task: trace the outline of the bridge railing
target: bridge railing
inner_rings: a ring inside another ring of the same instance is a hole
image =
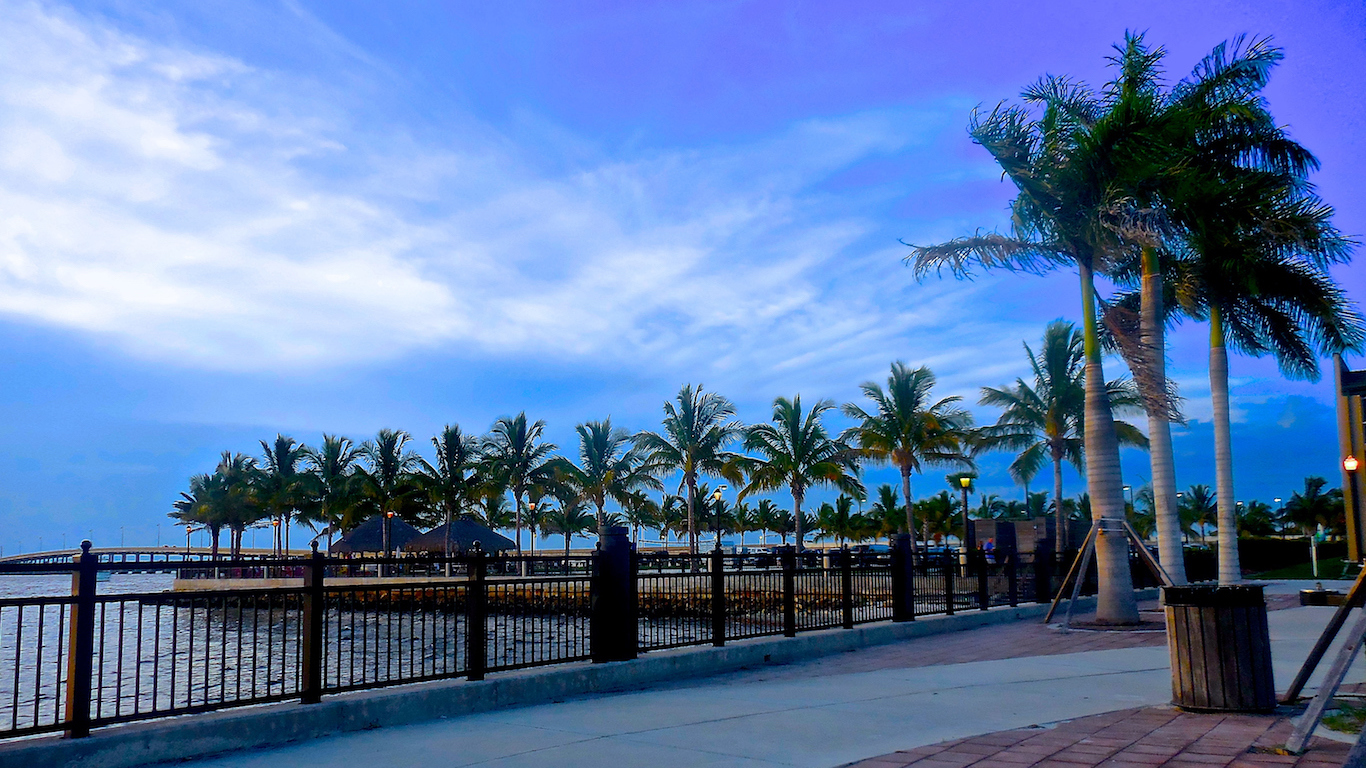
[[[262,559],[247,567],[298,575],[298,582],[244,587],[206,582],[199,589],[102,595],[98,588],[100,572],[131,572],[146,564],[102,561],[88,550],[70,563],[0,564],[0,577],[53,573],[72,578],[70,595],[0,598],[0,739],[61,730],[74,738],[112,724],[293,699],[316,703],[324,695],[391,685],[462,677],[477,681],[489,672],[568,662],[621,660],[659,649],[842,627],[1047,598],[1048,563],[1012,557],[996,564],[979,555],[964,567],[954,556],[932,553],[913,563],[905,540],[888,553],[856,553],[846,549],[823,553],[657,555],[634,552],[624,535],[612,532],[594,556],[500,557],[476,552],[456,557],[341,559],[316,553],[306,558]],[[184,568],[222,572],[242,565],[226,562],[182,564]],[[377,578],[354,578],[358,570]]]

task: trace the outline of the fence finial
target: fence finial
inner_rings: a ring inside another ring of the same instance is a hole
[[[81,549],[83,554],[88,554],[92,546],[92,542],[87,539],[81,542]]]

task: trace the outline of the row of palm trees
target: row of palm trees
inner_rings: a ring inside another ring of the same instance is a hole
[[[1161,70],[1165,51],[1130,33],[1111,59],[1114,78],[1097,91],[1067,77],[1047,76],[1024,90],[1022,105],[1003,104],[971,118],[970,136],[990,153],[1017,189],[1008,234],[982,232],[938,245],[915,247],[907,258],[919,278],[945,268],[962,277],[978,267],[1038,274],[1060,268],[1075,269],[1080,277],[1084,367],[1086,479],[1097,519],[1111,527],[1124,512],[1114,400],[1103,375],[1102,350],[1107,343],[1123,355],[1134,377],[1148,423],[1160,556],[1169,573],[1183,580],[1170,423],[1179,417],[1165,369],[1165,328],[1183,319],[1209,324],[1209,374],[1214,413],[1220,581],[1239,580],[1229,418],[1228,347],[1253,355],[1272,354],[1288,376],[1317,377],[1317,355],[1358,347],[1364,337],[1360,319],[1326,269],[1349,261],[1352,243],[1332,226],[1332,208],[1319,198],[1307,178],[1318,161],[1275,123],[1261,94],[1283,53],[1266,39],[1220,44],[1181,81],[1169,84]],[[1137,620],[1123,536],[1100,536],[1097,553],[1101,583],[1097,619],[1124,624]],[[1110,280],[1119,290],[1108,298],[1097,291],[1097,275]]]

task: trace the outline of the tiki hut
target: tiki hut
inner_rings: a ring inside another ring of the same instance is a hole
[[[491,553],[515,549],[515,543],[469,516],[463,516],[450,524],[450,544],[452,554],[464,553],[471,549],[476,541],[484,552]],[[403,549],[408,552],[427,552],[444,555],[446,544],[446,532],[447,526],[444,524],[405,543]]]
[[[330,551],[334,553],[384,553],[384,539],[383,530],[384,518],[378,514],[361,523],[332,544]],[[394,517],[389,520],[390,530],[390,547],[393,552],[399,551],[407,543],[420,536],[420,531],[400,518]]]

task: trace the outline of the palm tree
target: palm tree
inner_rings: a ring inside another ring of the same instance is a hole
[[[374,440],[366,443],[360,448],[359,455],[368,465],[358,470],[362,493],[372,510],[382,518],[384,556],[390,556],[392,549],[390,519],[397,517],[411,523],[419,523],[426,510],[422,497],[423,488],[416,477],[425,463],[416,453],[405,449],[412,436],[401,430],[381,429]]]
[[[262,505],[270,515],[280,521],[276,544],[281,554],[289,552],[289,528],[295,512],[309,503],[308,474],[303,470],[310,450],[291,437],[278,434],[273,442],[259,441],[265,456],[258,479],[258,494]]]
[[[957,510],[958,504],[950,495],[948,491],[941,491],[915,504],[921,515],[924,537],[928,545],[931,540],[943,541],[945,537],[952,535],[963,539],[959,526],[960,516]]]
[[[689,384],[682,388],[673,402],[665,402],[662,434],[646,431],[635,435],[635,444],[647,453],[646,462],[653,467],[676,470],[682,473],[680,492],[687,504],[687,523],[690,541],[690,552],[697,553],[697,533],[694,503],[699,475],[733,475],[728,466],[733,457],[727,450],[728,445],[741,435],[741,425],[734,419],[735,411],[730,401],[718,394],[704,392],[703,387]]]
[[[1311,476],[1304,479],[1304,491],[1295,492],[1285,505],[1285,514],[1288,520],[1296,524],[1302,534],[1313,534],[1319,525],[1330,531],[1341,531],[1345,526],[1343,493],[1340,489],[1323,490],[1328,482],[1322,477]]]
[[[1217,520],[1217,500],[1208,485],[1198,484],[1192,486],[1179,497],[1179,513],[1184,523],[1198,533],[1202,547],[1206,544],[1207,528]]]
[[[840,439],[831,439],[822,422],[822,415],[836,406],[832,400],[819,401],[804,413],[799,395],[790,400],[781,396],[774,400],[771,423],[752,426],[745,433],[744,448],[758,453],[759,457],[741,457],[737,462],[749,479],[740,495],[742,499],[750,494],[787,488],[794,501],[795,540],[798,553],[803,549],[803,518],[801,509],[807,490],[814,487],[829,486],[861,497],[865,490],[857,478],[857,454]]]
[[[860,538],[867,525],[867,521],[853,509],[855,498],[843,493],[838,496],[834,505],[823,503],[817,512],[817,523],[827,537],[835,538],[838,546],[842,547],[845,541]]]
[[[755,523],[761,534],[761,544],[767,544],[766,537],[767,532],[778,532],[779,518],[782,512],[771,499],[760,499],[755,508]]]
[[[451,529],[453,521],[460,517],[467,505],[473,501],[476,495],[477,483],[476,470],[482,457],[478,439],[463,432],[458,424],[444,425],[441,435],[432,438],[436,460],[434,464],[422,461],[423,477],[429,500],[438,509],[444,513],[445,532],[444,555],[449,558],[452,550]],[[449,576],[450,566],[447,562],[446,571]]]
[[[544,525],[547,532],[561,534],[564,540],[564,555],[567,560],[569,556],[571,537],[587,532],[594,528],[598,521],[588,510],[583,501],[577,497],[572,495],[562,500],[559,505],[544,512]]]
[[[919,279],[946,267],[959,276],[966,276],[974,266],[1040,273],[1067,264],[1079,272],[1085,371],[1085,467],[1096,520],[1114,526],[1124,519],[1125,507],[1119,461],[1119,446],[1102,363],[1094,274],[1112,271],[1132,248],[1132,233],[1149,229],[1148,211],[1134,205],[1130,183],[1135,163],[1127,159],[1146,155],[1150,147],[1146,134],[1113,129],[1110,123],[1097,122],[1096,99],[1086,87],[1062,77],[1047,76],[1024,91],[1025,106],[999,105],[988,114],[973,113],[969,134],[990,153],[1019,192],[1012,204],[1012,234],[982,233],[933,246],[915,247],[909,257]],[[1099,581],[1097,620],[1103,623],[1135,624],[1139,619],[1129,568],[1127,540],[1121,536],[1101,536],[1096,544]]]
[[[180,493],[180,498],[173,502],[169,516],[187,528],[187,541],[192,526],[197,524],[211,533],[211,557],[216,560],[218,556],[219,536],[225,521],[217,504],[217,499],[223,492],[220,480],[211,475],[200,473],[192,476],[189,481],[189,489]]]
[[[886,536],[890,542],[893,535],[903,528],[906,518],[896,490],[891,484],[885,483],[878,487],[876,495],[877,500],[870,507],[870,517],[877,522],[877,528],[874,536]]]
[[[1021,379],[1006,387],[982,389],[981,404],[1003,408],[996,424],[979,430],[979,449],[1007,449],[1020,451],[1008,469],[1014,479],[1024,481],[1036,475],[1046,461],[1051,462],[1053,471],[1053,496],[1057,528],[1056,554],[1060,559],[1070,544],[1066,539],[1067,526],[1063,516],[1063,462],[1071,463],[1080,472],[1084,471],[1085,399],[1084,340],[1080,331],[1064,320],[1055,320],[1046,327],[1039,352],[1024,344],[1034,380],[1032,386]],[[1142,399],[1131,381],[1122,379],[1107,382],[1106,391],[1113,413],[1131,412],[1142,408]],[[1116,438],[1122,444],[1146,447],[1148,441],[1134,425],[1116,420],[1114,427]]]
[[[632,528],[632,541],[638,545],[640,539],[639,535],[642,528],[648,528],[656,526],[660,523],[660,506],[643,493],[634,493],[629,495],[622,505],[625,522]]]
[[[529,422],[524,411],[513,417],[502,417],[495,422],[484,442],[484,451],[492,468],[502,479],[502,484],[512,491],[515,509],[515,530],[516,554],[521,556],[521,536],[523,524],[523,498],[533,486],[550,484],[553,479],[552,455],[557,446],[542,439],[546,423],[542,420]]]
[[[623,429],[612,427],[610,417],[602,421],[590,421],[576,427],[580,445],[578,466],[565,459],[554,460],[554,468],[557,479],[575,490],[583,501],[591,503],[596,510],[596,519],[599,538],[605,537],[605,505],[608,499],[614,500],[624,507],[640,489],[662,490],[663,486],[653,475],[655,467],[646,463],[644,450],[634,446],[632,436]]]
[[[931,393],[937,379],[927,366],[910,370],[902,361],[892,363],[885,392],[876,382],[865,382],[860,388],[875,407],[871,414],[856,404],[846,404],[841,411],[857,423],[843,434],[843,439],[857,446],[861,455],[876,462],[893,464],[900,470],[906,515],[906,530],[912,534],[912,560],[916,559],[915,528],[911,490],[911,475],[931,466],[973,466],[967,452],[972,442],[972,415],[956,405],[962,399],[954,396],[931,402]]]
[[[307,451],[308,471],[312,478],[314,501],[306,512],[310,521],[325,524],[329,547],[334,533],[353,528],[363,520],[359,513],[363,508],[357,473],[360,451],[349,438],[324,433],[321,447]]]
[[[1239,518],[1239,535],[1253,537],[1269,537],[1275,534],[1277,529],[1276,511],[1268,504],[1253,499],[1243,508]]]

